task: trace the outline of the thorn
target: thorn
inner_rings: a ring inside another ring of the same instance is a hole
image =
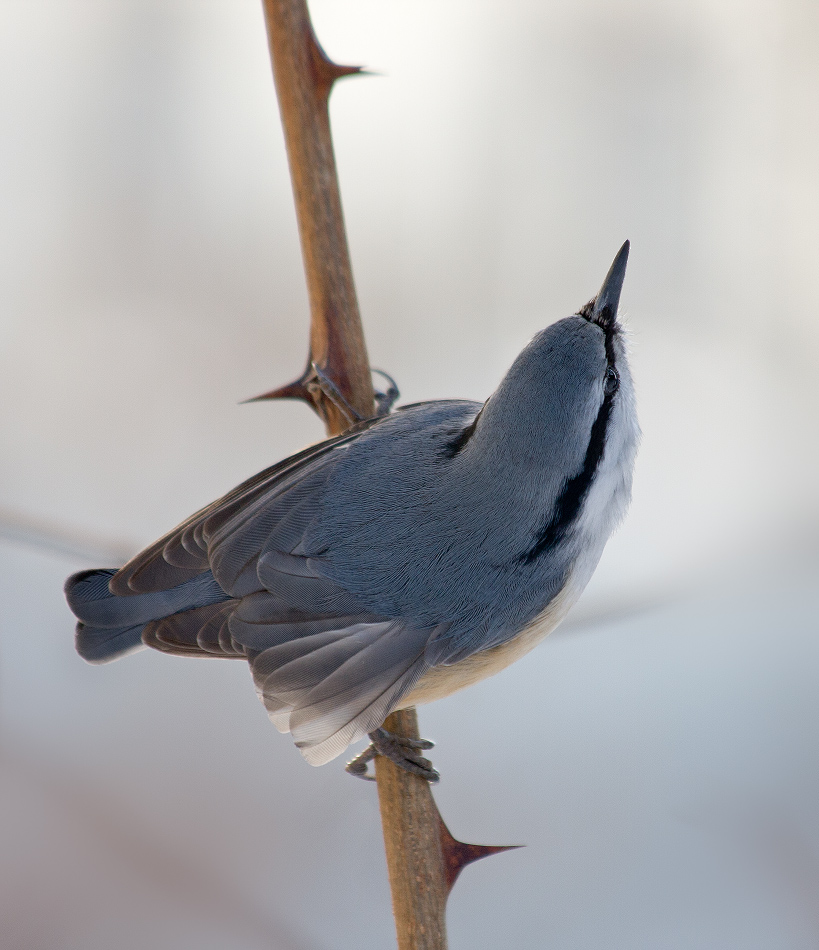
[[[301,399],[313,405],[313,400],[311,395],[300,379],[296,381],[268,392],[243,400],[238,404],[248,404],[256,402],[280,398]]]
[[[299,399],[304,401],[316,408],[314,397],[308,385],[310,381],[314,379],[314,371],[312,358],[309,354],[307,366],[301,376],[296,380],[284,386],[248,399],[242,400],[240,404],[246,404],[261,401],[283,398],[284,399]]]
[[[345,428],[362,421],[362,417],[351,407],[329,375],[312,360],[312,352],[308,358],[308,363],[300,378],[286,385],[243,401],[240,404],[283,398],[298,399],[307,403],[323,421],[327,422],[325,403],[330,402],[346,421]],[[391,404],[398,395],[394,396],[390,394],[384,397]]]
[[[364,67],[339,65],[333,62],[323,54],[322,50],[314,55],[314,67],[318,88],[324,96],[328,96],[336,81],[345,77],[349,76],[366,74]]]
[[[370,73],[362,66],[346,66],[335,63],[327,59],[327,71],[332,74],[333,81],[347,76],[356,75],[369,75]]]
[[[362,74],[366,72],[363,66],[348,66],[337,64],[331,60],[319,43],[315,34],[311,29],[308,41],[309,54],[317,88],[324,96],[328,96],[333,85],[337,80],[348,76]]]
[[[469,864],[488,856],[523,847],[522,845],[498,846],[468,844],[457,840],[452,836],[439,813],[439,827],[441,844],[444,862],[444,870],[446,879],[447,893],[451,892],[453,886],[464,867]]]

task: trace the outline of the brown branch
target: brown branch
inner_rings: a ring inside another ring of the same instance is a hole
[[[263,0],[275,81],[288,155],[311,310],[310,357],[335,384],[345,399],[361,417],[373,416],[374,394],[350,263],[329,122],[328,99],[334,80],[360,71],[358,67],[340,67],[330,62],[315,38],[305,0]],[[349,421],[316,386],[308,390],[302,378],[302,398],[311,398],[324,419],[330,435],[347,428]]]
[[[345,233],[329,122],[328,99],[334,80],[360,71],[359,67],[341,67],[331,62],[318,44],[310,20],[305,0],[263,0],[271,55],[292,180],[311,308],[310,356],[305,372],[297,381],[258,398],[301,398],[313,404],[322,416],[330,435],[343,431],[350,421],[317,384],[314,362],[359,416],[372,416],[374,407],[373,389],[355,292]],[[454,840],[442,821],[427,782],[400,769],[380,756],[375,763],[386,853],[400,950],[445,950],[445,906],[448,893],[463,865],[503,849],[463,844]],[[414,708],[393,713],[384,723],[388,731],[418,739],[417,719]]]
[[[463,843],[454,838],[441,817],[427,781],[402,770],[387,758],[377,757],[375,761],[380,806],[399,950],[435,950],[446,947],[445,912],[447,898],[462,869],[468,864],[487,856],[511,849],[518,846],[488,846]],[[415,739],[420,738],[415,708],[394,711],[383,724],[390,732]]]
[[[386,758],[376,757],[375,766],[385,847],[399,950],[441,950],[446,947],[445,908],[449,889],[440,830],[442,823],[427,781],[402,770]],[[419,739],[417,716],[414,708],[394,712],[383,724],[392,733]]]

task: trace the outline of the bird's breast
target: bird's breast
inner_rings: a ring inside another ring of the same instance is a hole
[[[501,644],[473,654],[451,665],[433,667],[423,675],[410,694],[403,698],[398,708],[405,708],[435,701],[476,683],[499,672],[529,652],[557,627],[577,600],[583,588],[573,584],[571,575],[567,583],[542,612],[513,637]]]

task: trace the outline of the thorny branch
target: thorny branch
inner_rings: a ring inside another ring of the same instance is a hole
[[[337,434],[349,426],[350,420],[313,384],[312,362],[333,382],[346,402],[364,419],[374,414],[374,396],[364,336],[359,314],[345,230],[329,122],[328,97],[336,79],[359,72],[360,68],[338,66],[330,61],[315,39],[305,0],[263,0],[275,81],[288,155],[311,310],[310,354],[307,369],[299,380],[267,396],[301,398],[313,404],[325,422],[329,435]]]
[[[329,123],[328,98],[335,80],[361,71],[359,67],[338,66],[328,58],[316,40],[305,0],[263,0],[270,50],[293,187],[311,308],[310,354],[305,372],[297,381],[258,398],[300,398],[312,404],[324,420],[329,435],[343,431],[351,421],[338,403],[345,402],[362,418],[374,414],[374,395],[347,245]],[[465,864],[503,849],[457,843],[445,827],[426,781],[405,772],[384,758],[376,759],[376,771],[386,853],[400,950],[442,950],[446,947],[445,904],[450,888]],[[418,738],[417,718],[414,708],[393,713],[384,723],[389,732]],[[328,399],[325,388],[317,385],[319,374],[331,383],[343,400]]]

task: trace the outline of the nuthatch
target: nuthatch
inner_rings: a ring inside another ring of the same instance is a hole
[[[627,241],[616,257],[598,295],[576,314],[542,329],[522,352],[486,403],[446,400],[419,403],[364,422],[265,470],[193,516],[117,570],[88,570],[68,578],[65,594],[78,619],[76,649],[89,662],[104,662],[146,646],[177,655],[234,657],[248,660],[260,699],[277,729],[290,733],[310,764],[323,764],[369,733],[374,745],[351,765],[352,772],[365,774],[367,760],[378,752],[433,781],[438,775],[420,754],[430,743],[399,740],[380,728],[390,711],[438,699],[493,674],[528,652],[563,620],[593,574],[607,539],[627,509],[639,433],[633,388],[617,313],[629,248]]]

